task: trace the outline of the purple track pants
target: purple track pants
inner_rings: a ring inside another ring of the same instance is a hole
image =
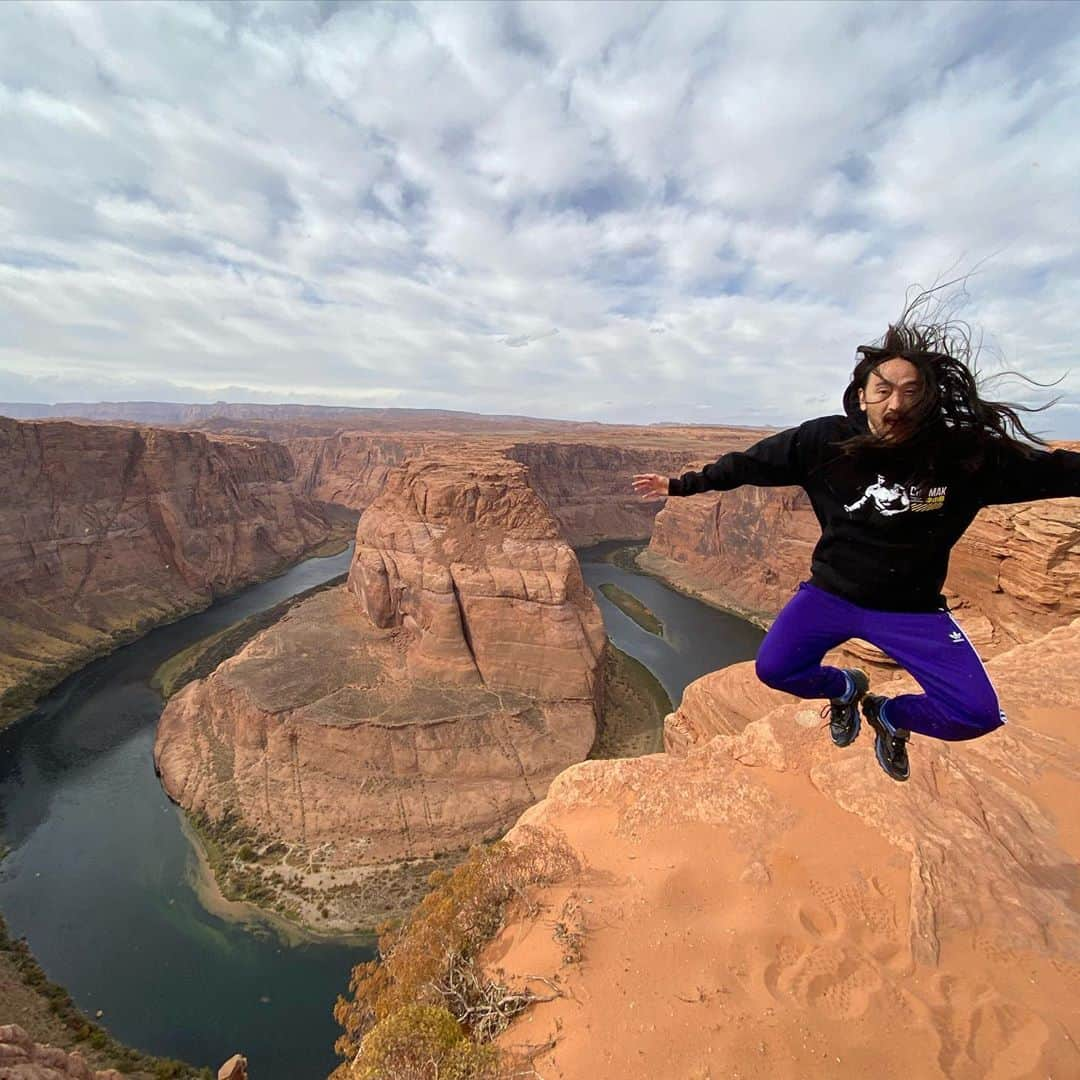
[[[1005,723],[996,694],[981,661],[966,635],[946,610],[927,613],[886,612],[863,608],[804,581],[778,616],[761,645],[756,662],[757,675],[766,685],[803,698],[831,698],[843,696],[848,682],[839,668],[820,665],[825,652],[856,636],[883,650],[914,677],[926,693],[902,695],[889,699],[883,714],[894,727],[946,740],[966,740],[986,734]]]

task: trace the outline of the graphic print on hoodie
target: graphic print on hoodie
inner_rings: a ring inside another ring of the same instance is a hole
[[[909,511],[916,512],[939,510],[943,508],[948,485],[931,485],[927,483],[916,483],[907,487],[898,483],[890,483],[883,474],[878,473],[876,482],[866,488],[860,499],[844,508],[851,514],[869,504],[885,517]]]
[[[843,453],[838,443],[867,431],[865,416],[857,410],[854,415],[821,417],[768,437],[745,450],[726,454],[699,472],[688,472],[669,481],[669,496],[684,496],[712,490],[727,491],[743,485],[803,487],[823,531],[812,557],[810,582],[865,608],[893,611],[935,611],[946,607],[941,592],[947,573],[950,551],[983,506],[1080,495],[1080,453],[1063,450],[1019,450],[991,437],[980,465],[965,468],[960,461],[958,437],[949,431],[933,457],[901,444],[854,457]]]

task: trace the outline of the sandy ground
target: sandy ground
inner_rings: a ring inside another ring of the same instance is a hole
[[[202,906],[210,913],[226,921],[250,927],[257,927],[274,930],[284,944],[292,945],[331,940],[337,942],[370,945],[373,939],[370,934],[353,934],[331,931],[321,934],[306,926],[302,926],[280,916],[269,910],[248,902],[230,900],[221,892],[210,866],[201,842],[183,815],[180,815],[181,828],[191,845],[192,855],[189,865],[189,880]],[[305,884],[318,884],[319,875],[300,875]]]
[[[991,878],[971,877],[972,895],[949,898],[935,911],[941,950],[936,962],[917,959],[911,925],[915,862],[904,848],[823,794],[810,766],[777,771],[752,760],[723,781],[750,784],[760,797],[762,835],[752,841],[755,822],[746,818],[732,826],[688,820],[638,824],[618,794],[590,805],[590,797],[541,810],[533,819],[566,836],[587,867],[577,880],[539,892],[540,916],[519,915],[493,944],[484,960],[514,982],[536,976],[559,979],[563,996],[531,1008],[500,1039],[511,1049],[555,1044],[535,1059],[541,1080],[874,1077],[878,1080],[1059,1080],[1080,1077],[1080,961],[1066,928],[1080,909],[1080,824],[1075,811],[1080,790],[1073,761],[1053,754],[1016,796],[1022,813],[1052,822],[1059,864],[1016,868],[1059,907],[1063,924],[1030,928],[1031,912],[1015,911]],[[906,786],[873,776],[872,743],[864,735],[841,766],[877,785],[885,814],[891,800],[949,799],[968,744],[913,745],[915,777]],[[1012,727],[1024,725],[1031,746],[1056,737],[1078,744],[1080,695],[1068,707],[1030,708],[1021,696],[1002,696]],[[1000,763],[989,759],[982,774],[988,787],[1007,776]],[[1023,928],[1012,942],[990,926],[996,918]],[[949,872],[962,862],[963,835],[952,838]],[[648,773],[650,758],[632,764]]]

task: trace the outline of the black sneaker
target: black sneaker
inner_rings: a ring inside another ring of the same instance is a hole
[[[860,728],[859,702],[869,690],[869,678],[861,669],[842,669],[851,677],[855,685],[854,693],[849,701],[839,698],[831,699],[822,710],[823,718],[828,712],[830,723],[830,734],[836,746],[843,747],[850,745],[859,734]]]
[[[875,748],[876,758],[883,769],[893,780],[906,781],[909,777],[909,763],[907,751],[907,743],[911,732],[896,728],[881,714],[882,707],[888,699],[882,696],[867,694],[862,703],[862,710],[868,723],[876,732]]]

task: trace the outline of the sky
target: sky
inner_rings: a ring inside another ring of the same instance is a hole
[[[0,17],[0,401],[217,400],[459,409],[624,423],[682,422],[784,425],[837,410],[860,344],[873,342],[902,311],[910,289],[967,275],[962,315],[983,338],[982,372],[1013,368],[1055,389],[999,382],[988,395],[1031,403],[1061,400],[1031,425],[1048,436],[1080,438],[1080,123],[1080,3],[466,3],[183,3],[2,3]]]

